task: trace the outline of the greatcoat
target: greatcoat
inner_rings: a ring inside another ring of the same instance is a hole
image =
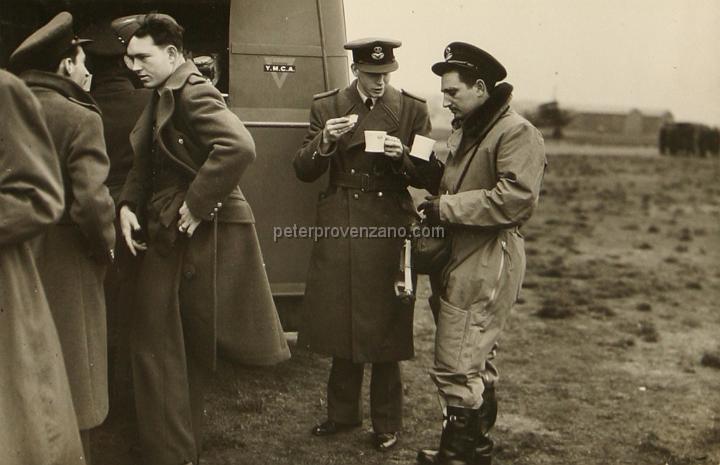
[[[102,423],[108,412],[106,317],[103,283],[107,263],[111,258],[115,242],[115,230],[113,224],[115,213],[114,204],[104,183],[108,175],[109,165],[100,113],[92,98],[71,80],[54,73],[30,70],[21,75],[39,100],[57,152],[65,188],[65,211],[59,223],[51,227],[40,239],[37,245],[36,260],[61,341],[80,429],[89,429]]]
[[[449,404],[472,408],[479,408],[484,384],[492,383],[498,374],[487,361],[520,290],[525,271],[524,239],[518,228],[529,219],[538,202],[546,161],[542,137],[537,129],[509,107],[512,86],[504,82],[498,85],[485,103],[471,114],[451,135],[448,141],[450,151],[440,186],[440,218],[447,226],[451,243],[451,257],[440,276],[430,275],[437,306],[432,310],[439,312],[436,336],[435,368],[430,372],[443,397]],[[465,175],[458,186],[463,170]]]
[[[317,206],[316,227],[348,231],[352,227],[372,227],[380,234],[392,229],[397,230],[408,226],[417,218],[407,186],[426,187],[426,181],[418,162],[411,160],[407,147],[412,145],[415,134],[427,135],[431,130],[426,101],[389,86],[370,111],[365,107],[354,82],[347,88],[317,95],[311,107],[310,128],[294,160],[294,166],[298,179],[307,182],[313,182],[329,170],[329,187],[320,196]],[[321,237],[314,245],[308,273],[299,338],[299,344],[319,353],[358,362],[384,362],[405,360],[413,357],[413,308],[396,298],[394,286],[398,273],[403,237]],[[384,130],[389,135],[398,137],[406,147],[402,159],[396,163],[383,154],[365,152],[364,130]],[[318,152],[326,120],[356,113],[359,118],[354,129],[340,137],[331,156],[323,157]],[[340,176],[346,181],[356,179],[359,184],[352,188],[337,180]]]
[[[201,449],[202,399],[205,386],[215,365],[217,348],[237,362],[251,364],[273,364],[287,359],[290,355],[273,301],[255,230],[252,211],[237,183],[255,156],[254,143],[250,134],[239,119],[227,108],[219,91],[203,78],[193,63],[188,61],[175,70],[153,97],[130,136],[135,158],[119,201],[144,217],[148,248],[140,264],[137,306],[130,332],[135,397],[139,423],[139,434],[146,463],[156,465],[197,462]],[[178,231],[179,209],[184,202],[194,216],[203,220],[190,238]]]
[[[64,205],[62,180],[52,141],[37,101],[20,80],[0,70],[0,106],[4,110],[0,121],[0,448],[3,465],[54,465],[81,464],[83,453],[59,340],[29,245],[29,240],[61,218]]]
[[[101,111],[108,156],[110,160],[110,169],[106,184],[113,200],[117,205],[123,185],[132,166],[134,157],[129,135],[150,100],[152,93],[149,89],[135,88],[127,74],[129,70],[111,70],[106,74],[94,75],[91,93]],[[107,314],[107,319],[110,407],[111,411],[117,404],[119,412],[124,409],[117,402],[129,398],[129,348],[128,333],[134,310],[134,297],[138,272],[137,262],[128,249],[122,244],[116,248],[115,261],[108,269],[104,284]],[[119,241],[122,235],[116,218],[116,235]]]
[[[108,156],[110,160],[110,168],[106,184],[114,201],[118,203],[120,193],[133,163],[133,153],[129,139],[129,135],[151,98],[152,91],[148,89],[136,89],[128,77],[121,75],[94,76],[92,89],[90,93],[101,110]]]
[[[178,210],[184,199],[192,213],[203,221],[193,237],[187,240],[187,252],[182,265],[183,284],[191,290],[183,295],[183,305],[189,318],[183,326],[195,335],[196,348],[210,368],[215,366],[216,346],[231,359],[240,363],[259,365],[273,364],[287,359],[290,355],[273,301],[254,225],[253,213],[238,184],[243,173],[255,157],[254,143],[250,134],[239,119],[226,107],[220,92],[204,79],[193,63],[188,61],[174,72],[159,93],[154,93],[152,100],[139,119],[130,137],[135,155],[134,163],[122,192],[120,204],[127,204],[142,215],[147,213],[149,202],[160,206],[151,207],[159,214],[159,231],[147,231],[160,247],[172,247],[177,239]],[[186,176],[185,182],[172,188],[171,197],[152,199],[152,156],[154,144],[160,155]],[[214,210],[218,205],[217,222],[217,240],[212,233]],[[157,143],[153,144],[153,123],[156,127]],[[153,275],[152,270],[144,270],[143,275]]]

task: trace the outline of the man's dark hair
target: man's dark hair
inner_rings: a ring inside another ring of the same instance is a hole
[[[488,79],[482,76],[479,72],[475,70],[462,67],[457,67],[454,69],[458,72],[459,80],[469,87],[473,86],[478,79],[482,79],[485,84],[487,88],[488,92],[492,92],[495,87],[496,82]]]
[[[70,47],[61,55],[55,59],[49,59],[46,57],[37,57],[37,61],[33,63],[29,63],[23,68],[26,69],[30,68],[53,73],[57,72],[59,64],[68,57],[75,63],[77,62],[77,58],[81,48],[78,44]]]
[[[183,40],[184,28],[167,15],[151,13],[145,16],[140,22],[140,26],[133,35],[139,38],[143,38],[148,36],[152,37],[155,45],[160,46],[174,45],[181,53],[183,50]]]

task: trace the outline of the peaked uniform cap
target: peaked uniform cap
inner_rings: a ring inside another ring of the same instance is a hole
[[[90,42],[90,40],[77,38],[73,30],[73,16],[67,12],[61,12],[43,26],[34,32],[23,41],[11,55],[9,61],[9,67],[17,73],[29,69],[43,69],[59,63],[62,56],[73,47]]]
[[[84,47],[86,53],[93,55],[110,57],[124,55],[126,48],[125,44],[120,39],[111,25],[109,21],[98,22],[93,23],[83,30],[81,35],[93,41]]]
[[[444,52],[444,61],[436,63],[431,68],[434,73],[441,76],[448,71],[459,68],[473,70],[480,74],[483,78],[492,82],[498,82],[503,80],[507,75],[506,70],[502,64],[489,53],[473,45],[462,42],[452,42],[446,48]]]
[[[402,46],[401,41],[383,38],[362,38],[346,43],[343,48],[352,51],[353,57],[353,61],[360,71],[372,73],[386,73],[398,70],[399,66],[394,56],[393,49]]]

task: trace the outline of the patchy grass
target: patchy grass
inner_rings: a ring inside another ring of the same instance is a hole
[[[551,155],[540,203],[531,221],[522,228],[529,249],[522,305],[517,306],[501,336],[496,364],[501,375],[497,388],[500,410],[494,434],[498,464],[505,465],[698,465],[720,464],[720,351],[716,350],[720,324],[716,303],[720,301],[720,226],[715,215],[704,210],[720,207],[719,160],[678,157],[629,156]],[[432,365],[435,328],[427,304],[428,282],[421,276],[415,313],[415,359],[402,363],[405,403],[404,427],[398,448],[384,455],[372,449],[368,405],[369,366],[363,393],[365,423],[361,428],[330,438],[312,438],[308,430],[326,417],[326,387],[330,361],[293,347],[293,359],[279,366],[260,369],[221,364],[208,394],[203,465],[414,465],[416,449],[438,444],[441,418],[435,389],[426,372]],[[127,450],[136,443],[126,424],[108,422],[95,435],[95,462],[102,465],[138,465]],[[694,282],[702,283],[702,293],[685,285]],[[634,248],[646,242],[653,248]]]

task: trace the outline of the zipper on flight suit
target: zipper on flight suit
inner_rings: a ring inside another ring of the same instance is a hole
[[[491,291],[487,305],[488,308],[493,304],[497,296],[497,292],[499,288],[503,273],[505,265],[505,255],[507,254],[509,260],[509,254],[507,250],[507,243],[504,239],[500,241],[502,251],[499,268],[495,284]]]

